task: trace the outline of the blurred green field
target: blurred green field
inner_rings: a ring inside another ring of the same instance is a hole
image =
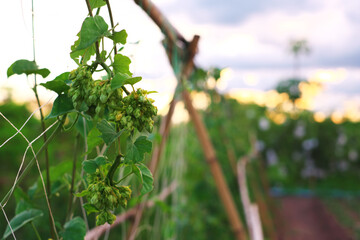
[[[284,194],[309,196],[309,193],[323,197],[325,204],[348,230],[359,237],[359,229],[354,217],[358,218],[359,210],[356,203],[360,192],[359,179],[359,161],[358,157],[360,124],[347,121],[341,124],[335,124],[329,118],[320,123],[315,121],[312,112],[302,111],[296,114],[286,113],[286,121],[280,125],[267,118],[269,109],[251,104],[240,104],[235,100],[215,94],[213,100],[202,114],[204,119],[223,171],[239,210],[243,216],[234,166],[241,157],[251,154],[255,149],[258,153],[250,162],[248,172],[250,195],[253,200],[258,200],[254,191],[260,192],[263,199],[272,210],[268,196],[270,192]],[[175,192],[164,201],[156,201],[155,207],[146,210],[141,225],[138,239],[188,239],[188,235],[195,239],[232,239],[232,233],[222,205],[216,190],[214,180],[209,170],[191,122],[185,122],[173,126],[155,178],[155,188],[148,198],[155,196],[174,181],[178,184]],[[61,134],[50,146],[51,163],[55,166],[52,170],[53,184],[51,199],[54,213],[59,226],[64,222],[66,205],[70,183],[74,132],[65,134]],[[27,145],[22,138],[18,135],[0,149],[1,169],[1,184],[0,192],[3,197],[11,186]],[[48,236],[47,217],[43,194],[34,183],[39,178],[35,166],[31,173],[20,185],[30,198],[29,202],[45,213],[43,217],[36,219],[35,224],[43,237]],[[19,128],[30,114],[25,106],[8,102],[0,107],[0,111]],[[33,118],[25,125],[23,132],[30,140],[40,133],[39,121]],[[19,190],[4,209],[10,218],[14,216],[16,204],[23,201]],[[0,134],[2,143],[15,132],[6,121],[0,120]],[[125,223],[110,232],[109,239],[118,239],[119,235],[125,237],[129,223]],[[34,233],[30,225],[16,231],[19,239]],[[3,216],[0,220],[0,232],[4,232],[6,224]],[[90,215],[89,220],[90,227],[94,226],[94,216]],[[271,188],[266,189],[262,183],[264,178]],[[140,200],[135,198],[131,202],[129,209]],[[40,157],[40,166],[44,167],[43,157]],[[129,184],[137,187],[137,183],[130,180]],[[155,134],[153,140],[158,141],[159,137]],[[30,152],[25,159],[29,160]],[[158,118],[157,125],[162,120]],[[34,148],[40,147],[35,143]],[[119,209],[118,213],[126,210]]]

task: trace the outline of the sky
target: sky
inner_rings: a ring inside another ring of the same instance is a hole
[[[343,111],[350,103],[360,110],[360,40],[360,0],[306,0],[302,1],[288,0],[261,0],[247,1],[225,0],[153,0],[176,28],[189,40],[196,34],[200,35],[199,52],[196,58],[196,64],[204,68],[215,67],[226,68],[218,89],[223,92],[232,92],[248,90],[267,91],[275,87],[278,82],[293,77],[292,65],[293,58],[289,51],[289,41],[296,39],[307,39],[312,52],[307,56],[300,58],[300,76],[306,79],[316,79],[323,84],[323,90],[317,95],[311,110],[328,113],[332,111]],[[159,29],[132,0],[111,1],[115,23],[119,23],[118,30],[125,28],[129,36],[125,51],[132,59],[131,68],[135,75],[142,76],[144,80],[143,87],[160,92],[154,98],[160,109],[167,105],[175,88],[176,82],[161,43],[163,38]],[[76,64],[69,57],[70,47],[73,43],[87,13],[85,1],[56,1],[34,0],[35,14],[35,34],[36,60],[39,66],[48,68],[52,74],[45,80],[39,79],[40,83],[51,80],[61,73],[76,68]],[[0,17],[2,37],[0,41],[0,88],[15,88],[14,96],[20,101],[25,101],[32,97],[29,88],[32,83],[23,76],[13,76],[7,80],[6,70],[17,59],[32,59],[31,10],[31,0],[13,0],[6,4]],[[42,89],[41,93],[47,98],[56,97]],[[0,90],[0,97],[5,96],[4,90]]]

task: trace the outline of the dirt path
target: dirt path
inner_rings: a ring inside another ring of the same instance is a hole
[[[319,199],[313,198],[287,197],[278,199],[280,203],[278,215],[278,223],[280,230],[281,240],[346,240],[353,239],[337,222],[335,218],[329,213]]]

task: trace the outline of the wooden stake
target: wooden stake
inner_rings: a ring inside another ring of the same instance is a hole
[[[226,211],[233,232],[236,240],[243,240],[247,239],[247,235],[240,220],[237,209],[234,202],[231,194],[224,177],[216,156],[215,151],[213,147],[205,127],[203,123],[199,114],[194,107],[189,93],[187,90],[184,90],[182,95],[185,102],[186,107],[190,115],[195,127],[196,132],[205,155],[206,160],[210,167],[211,172],[214,178],[218,192]]]
[[[249,235],[251,240],[262,240],[264,239],[263,235],[262,226],[257,205],[252,203],[251,202],[249,195],[247,182],[246,171],[246,167],[249,157],[245,156],[238,161],[237,168],[237,173],[240,195],[242,202],[246,220],[248,228]]]
[[[155,175],[160,158],[164,148],[170,131],[171,121],[174,111],[177,101],[174,97],[170,104],[168,112],[166,116],[162,121],[160,127],[160,131],[159,131],[162,138],[160,144],[156,145],[154,149],[152,154],[152,158],[150,163],[149,168],[153,175]]]
[[[272,219],[270,212],[270,210],[266,202],[266,195],[262,190],[260,184],[257,180],[255,176],[256,172],[254,170],[253,164],[249,164],[248,167],[249,178],[249,182],[254,194],[255,200],[259,207],[259,211],[262,223],[263,223],[265,233],[271,240],[275,240],[279,238],[278,237],[275,229],[275,225]]]

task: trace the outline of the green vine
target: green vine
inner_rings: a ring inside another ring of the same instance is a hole
[[[66,222],[60,234],[60,239],[69,234],[73,223],[85,226],[84,221],[78,217],[72,218],[74,211],[72,192],[78,192],[81,186],[83,191],[74,195],[78,197],[86,197],[87,201],[83,206],[88,214],[96,213],[96,224],[113,223],[116,218],[113,212],[120,207],[126,208],[132,194],[131,186],[121,185],[124,179],[132,175],[136,176],[142,185],[141,196],[151,191],[153,187],[153,178],[150,171],[143,163],[146,153],[150,153],[152,149],[152,143],[147,137],[153,130],[154,118],[157,114],[157,108],[153,105],[154,101],[148,95],[155,92],[137,88],[134,85],[143,79],[138,76],[134,76],[130,69],[131,60],[126,56],[120,53],[126,44],[127,34],[125,30],[117,31],[113,20],[109,1],[85,1],[90,15],[84,19],[77,39],[71,47],[70,57],[77,63],[78,67],[70,72],[64,72],[54,79],[33,87],[38,98],[36,87],[41,86],[58,94],[53,104],[51,112],[42,122],[60,118],[60,123],[52,135],[46,140],[37,155],[44,151],[49,143],[64,126],[65,121],[69,118],[68,128],[63,130],[77,129],[79,124],[87,128],[86,132],[78,130],[76,140],[82,135],[89,142],[96,143],[88,145],[89,149],[83,154],[89,154],[96,148],[106,148],[104,155],[99,155],[92,159],[82,161],[82,170],[86,175],[84,179],[78,179],[76,172],[77,148],[76,144],[69,191],[69,201]],[[45,79],[51,72],[45,68],[40,69],[35,61],[19,60],[10,65],[7,73],[9,77],[15,74],[40,75]],[[14,189],[29,171],[35,161],[33,158],[22,173],[10,192],[5,196],[2,203],[10,198]],[[111,24],[111,29],[100,14],[100,10],[102,6],[107,6]],[[117,156],[112,160],[107,150],[114,145]],[[106,50],[105,38],[112,39],[109,54]],[[99,78],[95,77],[94,73],[103,76]],[[119,176],[118,172],[124,172],[124,176]],[[96,8],[96,14],[91,13]],[[47,180],[50,186],[50,180],[48,176]]]

